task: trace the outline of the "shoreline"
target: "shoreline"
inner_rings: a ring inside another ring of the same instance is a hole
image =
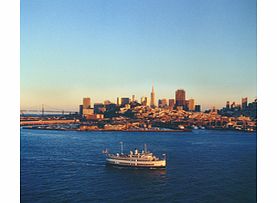
[[[24,129],[37,130],[47,130],[64,131],[69,131],[86,132],[139,132],[137,133],[142,132],[189,132],[193,131],[189,129],[185,130],[107,130],[103,129],[91,130],[87,130],[71,129],[53,129],[55,128],[51,129],[41,128],[25,127],[21,127]]]
[[[199,131],[211,130],[220,131],[234,131],[250,133],[255,133],[258,131],[248,131],[244,130],[226,129],[215,128],[197,129],[193,129],[175,130],[137,130],[117,130],[99,129],[89,130],[71,129],[57,129],[51,128],[53,129],[41,128],[33,127],[21,126],[22,129],[39,130],[44,130],[63,131],[67,131],[86,132],[132,132],[136,133],[151,132],[171,133],[178,132],[186,132]]]

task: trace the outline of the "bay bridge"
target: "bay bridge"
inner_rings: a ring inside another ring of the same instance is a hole
[[[62,115],[75,114],[79,112],[75,111],[72,111],[60,109],[53,107],[52,107],[48,105],[43,104],[40,106],[34,106],[30,107],[27,109],[20,109],[20,115],[23,116],[27,114],[38,114],[44,116],[44,115],[53,114]]]

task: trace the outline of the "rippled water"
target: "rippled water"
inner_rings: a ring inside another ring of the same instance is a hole
[[[21,202],[28,202],[237,202],[256,202],[256,155],[257,149],[256,134],[239,132],[199,130],[187,133],[164,133],[93,132],[80,132],[33,130],[21,129]],[[101,152],[106,148],[113,152],[120,152],[120,141],[124,142],[124,151],[138,147],[142,150],[144,142],[148,144],[148,149],[159,155],[167,153],[167,170],[154,170],[119,168],[105,166],[105,158]]]

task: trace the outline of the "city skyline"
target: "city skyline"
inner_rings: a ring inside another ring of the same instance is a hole
[[[57,2],[41,1],[23,1],[21,3],[21,71],[20,98],[21,108],[45,104],[67,109],[75,109],[80,102],[80,98],[90,96],[93,102],[102,102],[107,99],[116,102],[116,97],[130,97],[135,94],[137,98],[144,96],[150,98],[151,84],[154,83],[156,100],[164,98],[174,98],[175,89],[183,88],[187,93],[187,99],[192,98],[201,105],[203,109],[224,106],[226,101],[240,101],[243,96],[253,100],[257,97],[256,48],[256,1],[194,1],[133,1],[132,3],[124,1],[61,1]]]
[[[151,91],[149,95],[142,96],[138,96],[134,94],[130,96],[117,96],[116,98],[112,99],[106,98],[102,100],[100,100],[96,98],[92,98],[91,96],[87,95],[83,97],[82,98],[83,103],[86,103],[86,108],[92,108],[93,104],[103,104],[103,105],[107,102],[119,105],[123,103],[130,103],[135,101],[145,106],[154,107],[159,107],[159,102],[163,100],[166,100],[167,105],[169,105],[171,100],[178,106],[192,105],[189,109],[190,111],[196,105],[201,106],[201,107],[203,111],[207,110],[216,109],[220,109],[226,107],[227,105],[232,106],[229,104],[243,106],[243,103],[252,102],[258,99],[256,97],[252,98],[247,97],[242,97],[238,100],[226,100],[225,103],[220,106],[216,106],[211,104],[209,107],[202,106],[202,104],[198,102],[195,98],[186,96],[186,90],[180,88],[175,90],[174,95],[173,97],[162,97],[160,98],[155,96],[154,87],[153,83],[152,86]],[[63,110],[74,111],[78,112],[76,111],[80,110],[79,108],[80,100],[79,103],[74,106],[75,107],[69,108],[65,108],[57,106],[50,107],[56,109],[54,108],[60,109],[58,108],[63,108]],[[26,109],[24,110],[28,109],[31,110],[40,108],[46,104],[38,104],[34,106],[27,106],[24,108],[21,107],[21,110]],[[192,104],[186,103],[189,102],[193,102],[193,105]],[[92,106],[88,106],[89,103]],[[176,93],[179,92],[178,94]],[[181,91],[181,96],[180,94]],[[127,100],[129,101],[124,101]],[[153,99],[153,104],[152,102]]]

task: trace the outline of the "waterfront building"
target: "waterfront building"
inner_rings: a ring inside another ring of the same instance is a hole
[[[155,104],[155,96],[154,87],[152,84],[152,88],[151,97],[150,105],[153,109],[156,105]]]
[[[89,115],[92,115],[94,113],[92,108],[91,107],[91,99],[88,97],[84,98],[83,99],[83,105],[80,106],[80,114],[86,117]]]
[[[241,103],[242,110],[245,110],[246,109],[248,105],[248,101],[246,100],[248,100],[246,96],[245,98],[242,98],[242,105]]]
[[[199,105],[195,105],[195,112],[201,112],[201,106]]]
[[[142,97],[141,100],[141,105],[144,106],[148,106],[149,105],[148,100],[148,98],[146,97]]]
[[[121,98],[121,106],[125,106],[125,105],[130,103],[130,98]]]
[[[91,115],[93,115],[94,112],[92,108],[84,109],[83,107],[82,115],[86,116],[84,117]]]
[[[195,109],[195,103],[194,99],[189,99],[188,102],[187,107],[189,111],[194,111]]]
[[[93,117],[94,120],[99,120],[104,119],[104,114],[94,114]]]
[[[177,91],[176,89],[175,96],[175,102],[176,106],[183,106],[183,108],[186,104],[186,102],[185,91],[182,89],[178,89]]]
[[[87,98],[83,98],[83,109],[87,109],[91,108],[91,100],[88,96]]]

